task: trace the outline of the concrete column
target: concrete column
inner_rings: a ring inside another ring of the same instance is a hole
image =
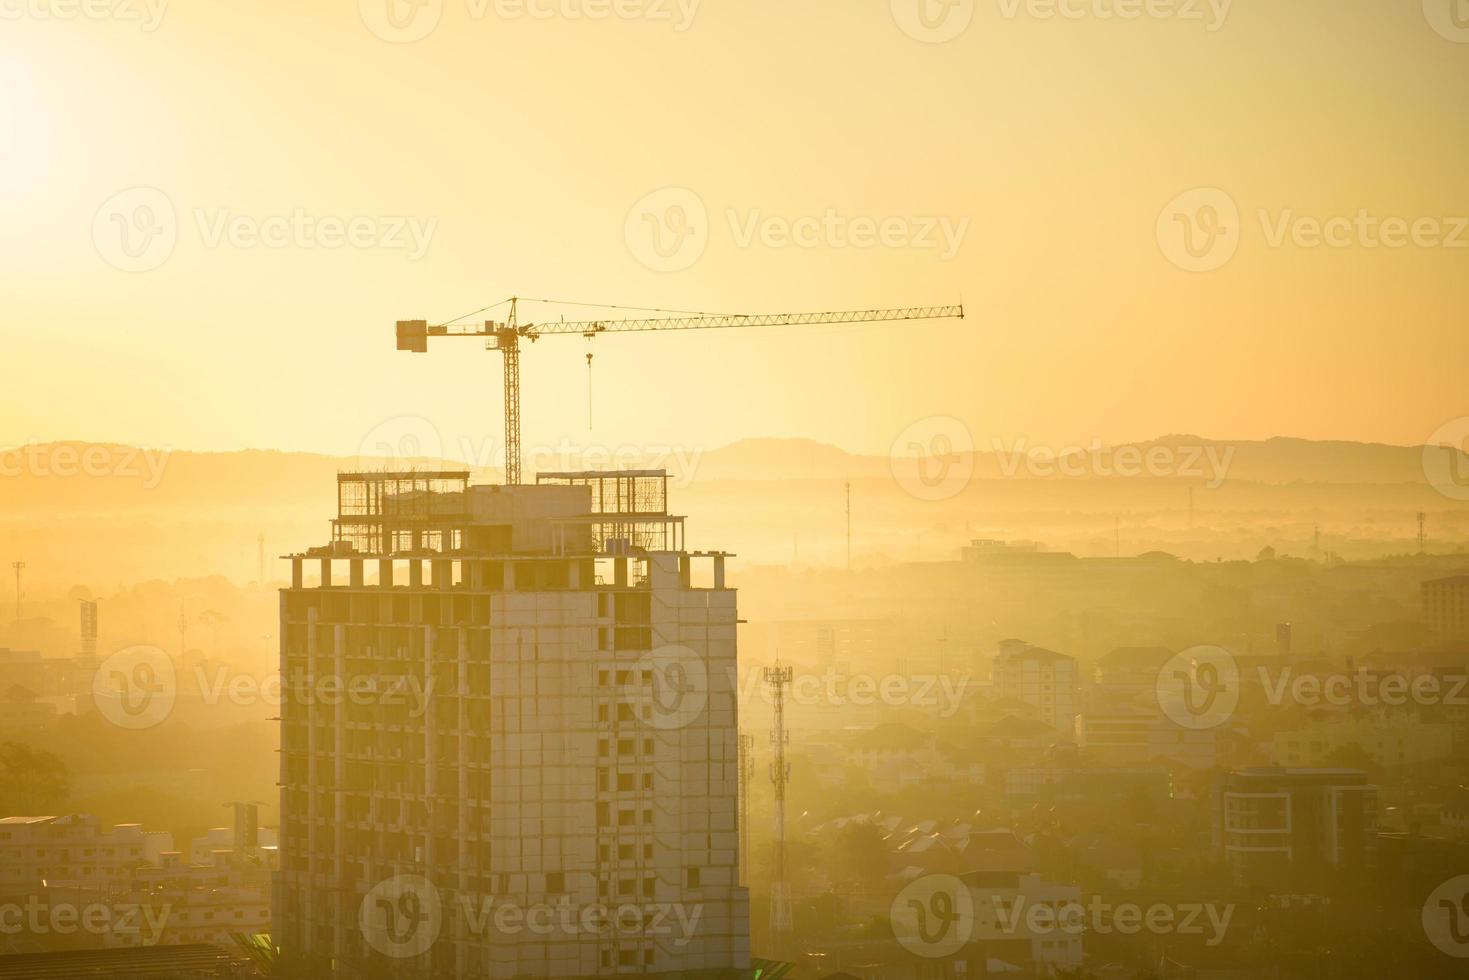
[[[349,560],[349,583],[352,588],[362,588],[364,584],[364,572],[362,559],[355,558]]]
[[[320,584],[322,588],[329,588],[332,584],[332,562],[330,558],[320,558],[321,576],[321,580]]]
[[[290,697],[305,699],[307,772],[306,841],[307,863],[306,871],[307,895],[303,897],[303,905],[307,910],[305,928],[309,934],[314,924],[313,907],[317,876],[324,873],[319,860],[317,823],[320,811],[320,780],[318,770],[318,754],[320,750],[317,726],[317,706],[315,698],[306,697],[304,692],[290,687]],[[306,684],[315,673],[315,657],[317,650],[317,610],[308,608],[306,626],[306,669],[302,678]]]
[[[468,630],[462,627],[457,630],[457,743],[458,751],[457,836],[459,849],[457,867],[457,887],[459,895],[469,895],[469,879],[472,866],[472,852],[477,846],[470,843],[470,781],[468,735],[469,731],[467,694],[469,689],[469,643]],[[456,968],[460,976],[466,974],[468,949],[463,932],[462,916],[455,916]]]
[[[422,562],[419,558],[409,559],[409,587],[415,589],[420,589],[423,585],[423,571]]]
[[[346,879],[346,826],[347,822],[345,780],[346,774],[345,734],[346,730],[345,703],[338,703],[332,708],[334,721],[333,772],[334,822],[333,833],[334,845],[333,884],[339,888]],[[333,668],[337,684],[345,683],[346,625],[336,624],[333,631]],[[338,959],[347,951],[342,916],[338,915],[334,917],[334,946]],[[357,574],[360,578],[360,561],[353,561]]]
[[[393,563],[391,559],[378,559],[379,573],[379,587],[385,588],[389,588],[393,586]]]
[[[303,588],[303,570],[302,559],[294,556],[291,560],[292,588],[298,590]]]
[[[436,804],[433,798],[437,788],[437,753],[436,734],[437,722],[436,699],[429,693],[423,720],[424,726],[424,781],[423,790],[428,818],[424,844],[424,874],[431,879],[435,878],[434,867],[436,858],[434,845],[437,820]],[[429,682],[434,677],[433,660],[437,629],[426,624],[423,628],[423,652],[424,690],[429,691]]]
[[[726,587],[725,580],[725,556],[722,554],[716,554],[713,559],[714,565],[714,589],[723,589]]]

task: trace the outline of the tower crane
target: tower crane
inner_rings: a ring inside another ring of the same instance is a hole
[[[461,323],[454,321],[433,325],[424,320],[401,320],[397,322],[397,350],[426,353],[430,337],[467,337],[484,339],[487,350],[498,350],[503,354],[506,466],[506,484],[515,485],[521,483],[521,447],[519,359],[523,340],[533,342],[544,336],[580,335],[591,339],[603,333],[877,322],[964,317],[962,305],[796,313],[722,314],[681,311],[655,311],[679,314],[674,316],[523,323],[517,319],[519,297],[507,299],[508,312],[504,321],[486,320],[481,323]],[[469,314],[456,320],[461,321],[476,314]]]

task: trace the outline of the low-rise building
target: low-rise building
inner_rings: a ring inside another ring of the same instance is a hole
[[[24,888],[49,878],[93,883],[126,881],[134,867],[160,864],[160,854],[173,849],[172,835],[166,832],[146,832],[139,824],[121,824],[105,829],[93,815],[80,814],[67,816],[11,816],[0,819],[0,888]]]
[[[1453,729],[1451,725],[1419,723],[1416,719],[1398,718],[1387,721],[1370,718],[1351,718],[1313,723],[1302,729],[1277,732],[1271,740],[1271,761],[1273,765],[1287,767],[1316,767],[1325,764],[1334,753],[1352,746],[1360,747],[1376,766],[1415,765],[1447,757],[1453,751]]]
[[[1073,733],[1077,706],[1079,672],[1076,660],[1066,655],[1036,647],[1022,640],[1003,640],[992,664],[992,681],[998,698],[1014,698],[1037,707],[1039,720],[1069,736]]]
[[[1363,869],[1375,864],[1378,794],[1362,770],[1262,767],[1223,774],[1216,787],[1213,840],[1236,882],[1248,886],[1316,885],[1329,869]]]
[[[1194,769],[1209,769],[1217,764],[1217,732],[1211,729],[1192,729],[1181,726],[1159,712],[1123,711],[1086,713],[1077,717],[1077,742],[1089,759],[1107,766],[1135,766],[1159,760],[1176,763]]]

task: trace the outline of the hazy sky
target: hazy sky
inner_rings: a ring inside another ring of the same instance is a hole
[[[853,329],[801,328],[544,340],[524,356],[525,442],[710,446],[752,435],[804,436],[878,453],[917,418],[957,415],[985,446],[993,436],[1060,445],[1189,431],[1222,438],[1281,434],[1418,443],[1468,408],[1469,226],[1469,5],[1458,0],[1100,0],[975,2],[704,0],[464,0],[211,3],[151,0],[0,0],[0,181],[6,381],[0,388],[0,444],[55,438],[107,439],[188,448],[272,447],[350,453],[393,416],[422,416],[450,449],[500,433],[500,358],[464,341],[412,356],[393,350],[396,318],[446,319],[514,294],[689,309],[765,312],[965,302],[966,321]],[[595,429],[587,430],[587,350],[594,350]],[[1328,244],[1316,244],[1310,222],[1340,217]]]

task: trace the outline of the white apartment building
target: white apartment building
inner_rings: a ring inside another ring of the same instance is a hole
[[[11,816],[0,819],[0,889],[26,888],[47,878],[92,883],[126,882],[133,868],[159,864],[163,853],[173,849],[172,835],[165,832],[146,832],[139,824],[120,824],[106,829],[90,814],[64,816]]]
[[[1041,721],[1069,737],[1073,735],[1078,706],[1077,698],[1079,675],[1077,661],[1069,656],[1036,647],[1019,640],[1003,640],[993,662],[991,679],[997,699],[1013,698],[1034,706]]]

